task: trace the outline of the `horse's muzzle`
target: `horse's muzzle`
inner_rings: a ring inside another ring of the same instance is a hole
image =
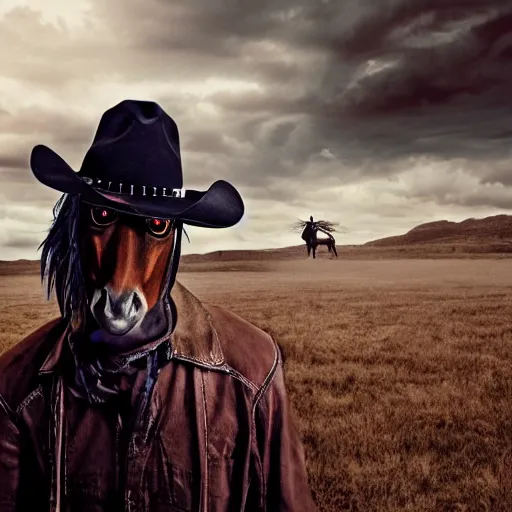
[[[119,294],[115,293],[111,287],[107,285],[101,289],[95,290],[91,303],[91,312],[101,328],[113,335],[121,336],[127,333],[137,325],[144,317],[148,310],[147,303],[142,293],[136,289],[132,290],[125,290]]]

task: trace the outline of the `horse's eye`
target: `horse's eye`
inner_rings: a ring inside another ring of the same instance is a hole
[[[151,218],[147,220],[148,231],[154,236],[159,237],[164,237],[170,232],[172,225],[171,221],[162,219]]]
[[[117,214],[115,211],[108,208],[100,207],[92,207],[91,210],[91,216],[93,223],[99,226],[104,227],[109,225],[113,223],[117,218]]]

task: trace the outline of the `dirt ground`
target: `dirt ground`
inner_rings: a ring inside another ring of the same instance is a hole
[[[271,333],[284,348],[289,393],[305,445],[311,486],[321,511],[512,511],[512,261],[508,259],[477,260],[465,259],[354,261],[321,259],[296,261],[220,262],[208,268],[207,264],[190,265],[177,278],[201,298],[227,307]],[[45,303],[37,276],[4,276],[0,276],[0,350],[4,350],[58,312],[54,303]]]

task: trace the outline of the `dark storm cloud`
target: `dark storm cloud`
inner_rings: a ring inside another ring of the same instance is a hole
[[[130,75],[143,65],[149,76],[164,77],[173,81],[208,75],[258,81],[275,85],[295,82],[296,87],[308,72],[304,65],[304,48],[298,48],[294,39],[294,30],[287,30],[294,19],[287,19],[287,13],[296,9],[296,2],[281,0],[272,2],[266,1],[256,3],[235,1],[215,2],[204,0],[193,0],[189,2],[150,0],[143,2],[136,0],[97,2],[97,12],[101,14],[117,44],[126,49],[125,61],[127,65],[121,64],[124,55],[120,55],[115,67],[124,74]],[[278,48],[270,43],[278,43]]]
[[[420,108],[417,112],[370,119],[366,118],[355,121],[348,127],[340,126],[336,117],[324,118],[316,124],[316,132],[324,145],[330,148],[331,152],[345,161],[357,163],[363,159],[369,159],[367,170],[372,174],[380,166],[385,174],[391,172],[397,160],[411,156],[428,156],[446,158],[466,158],[468,162],[468,171],[474,160],[492,160],[510,157],[512,146],[512,108],[505,105],[501,108],[479,107],[476,102],[474,106],[465,105],[461,107],[447,105],[443,108]]]
[[[194,64],[207,62],[208,73],[227,72],[244,79],[259,80],[263,87],[261,92],[218,93],[212,99],[225,115],[247,117],[248,131],[270,119],[289,115],[304,116],[302,140],[288,146],[286,136],[267,136],[256,140],[256,148],[268,151],[264,161],[274,160],[261,170],[262,177],[286,173],[275,150],[280,146],[296,161],[312,160],[325,146],[342,161],[361,165],[360,174],[377,172],[377,166],[365,166],[368,159],[391,163],[381,167],[383,175],[396,159],[412,155],[429,155],[446,157],[493,158],[509,154],[512,129],[512,97],[508,92],[512,83],[512,12],[509,1],[443,0],[327,1],[315,3],[283,1],[256,3],[191,1],[180,5],[155,0],[145,5],[132,1],[119,19],[119,4],[108,3],[107,12],[121,22],[136,15],[140,21],[137,31],[121,34],[133,47],[159,52],[181,52],[186,60],[175,73],[189,73]],[[308,53],[318,56],[313,74],[300,58]],[[268,51],[257,42],[274,41],[280,50]],[[256,158],[255,166],[265,163]]]
[[[389,67],[383,71],[361,78],[361,92],[352,94],[352,103],[347,99],[347,109],[355,114],[391,114],[424,106],[446,105],[455,99],[460,99],[460,106],[471,106],[476,99],[476,104],[482,104],[482,94],[489,105],[512,104],[507,89],[512,79],[510,64],[512,57],[512,8],[501,2],[487,3],[484,9],[473,2],[463,2],[450,8],[449,3],[436,6],[431,1],[421,14],[426,20],[418,31],[397,30],[405,20],[414,22],[411,16],[419,11],[398,11],[391,19],[372,17],[356,36],[341,43],[338,54],[341,59],[363,57],[388,59]]]
[[[449,202],[443,204],[454,204],[466,206],[471,207],[488,207],[499,208],[507,210],[512,209],[512,198],[510,195],[506,196],[487,196],[483,194],[474,194],[467,197],[463,197],[458,201]]]
[[[486,184],[494,184],[499,183],[507,187],[512,187],[512,169],[509,164],[506,169],[494,169],[488,172],[486,176],[482,178],[481,183],[485,185]]]
[[[414,168],[414,159],[459,160],[467,179],[474,179],[476,190],[447,195],[442,182],[438,193],[426,195],[412,187],[406,199],[447,204],[507,207],[512,182],[507,171],[512,149],[512,45],[510,0],[317,0],[264,0],[260,2],[194,0],[183,2],[176,0],[94,0],[90,23],[79,37],[70,30],[43,23],[37,11],[19,8],[0,23],[0,52],[4,64],[0,79],[19,81],[45,93],[21,110],[0,102],[0,129],[12,137],[0,145],[0,177],[12,202],[33,201],[46,206],[58,195],[35,182],[26,164],[32,146],[38,142],[51,146],[77,170],[104,109],[111,106],[105,99],[128,95],[158,100],[180,126],[186,185],[204,190],[214,179],[230,179],[249,199],[308,209],[311,201],[329,197],[331,208],[341,208],[339,187],[387,177],[394,179]],[[487,185],[503,185],[503,192],[488,192]],[[211,81],[232,82],[220,86]],[[394,209],[384,205],[382,212]]]
[[[509,93],[512,82],[511,52],[512,18],[509,2],[442,2],[395,2],[395,8],[376,10],[355,24],[351,32],[330,38],[326,36],[314,42],[327,45],[331,56],[322,86],[325,99],[315,119],[315,131],[335,155],[356,162],[366,158],[384,162],[411,155],[432,155],[437,157],[495,158],[510,156],[512,125],[512,97]],[[345,71],[338,73],[336,65],[345,66],[351,62],[354,70],[347,82]],[[382,165],[383,173],[388,166]]]
[[[507,92],[512,80],[509,0],[441,0],[357,0],[309,2],[285,0],[255,2],[193,0],[188,3],[164,0],[109,2],[96,2],[94,11],[108,27],[108,37],[94,45],[91,40],[81,49],[74,48],[71,36],[36,23],[37,17],[33,11],[20,9],[9,19],[10,25],[27,22],[34,33],[53,42],[68,38],[69,51],[65,54],[69,78],[73,78],[78,67],[87,72],[102,62],[123,77],[168,80],[170,90],[182,80],[227,77],[260,83],[261,91],[221,92],[208,99],[220,108],[219,126],[232,137],[252,126],[289,115],[304,116],[302,122],[308,126],[298,144],[282,148],[290,153],[299,148],[298,160],[311,159],[325,147],[345,161],[363,163],[370,157],[388,161],[405,155],[426,154],[463,156],[468,146],[479,156],[506,148],[512,127],[507,114],[500,115],[497,108],[511,107],[510,96]],[[221,143],[206,142],[198,119],[186,126],[193,146],[211,147],[217,151],[230,151]],[[495,122],[502,125],[501,143],[485,144],[496,132]],[[174,113],[183,108],[183,99],[176,98],[170,105]],[[86,129],[70,139],[78,144],[85,138]],[[278,163],[261,173],[283,172]],[[447,133],[455,143],[445,142]],[[105,44],[104,62],[100,44]],[[479,126],[483,118],[486,127]]]

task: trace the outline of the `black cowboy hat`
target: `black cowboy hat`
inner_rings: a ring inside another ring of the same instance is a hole
[[[219,228],[232,226],[240,220],[244,212],[244,205],[239,193],[231,184],[222,180],[214,182],[207,191],[185,190],[183,184],[178,128],[172,118],[155,102],[125,100],[103,114],[91,146],[85,156],[80,170],[77,174],[59,155],[44,145],[34,147],[31,154],[30,164],[35,177],[43,184],[65,193],[80,194],[83,200],[91,204],[108,207],[125,213],[156,218],[174,218],[188,224],[202,227]]]

